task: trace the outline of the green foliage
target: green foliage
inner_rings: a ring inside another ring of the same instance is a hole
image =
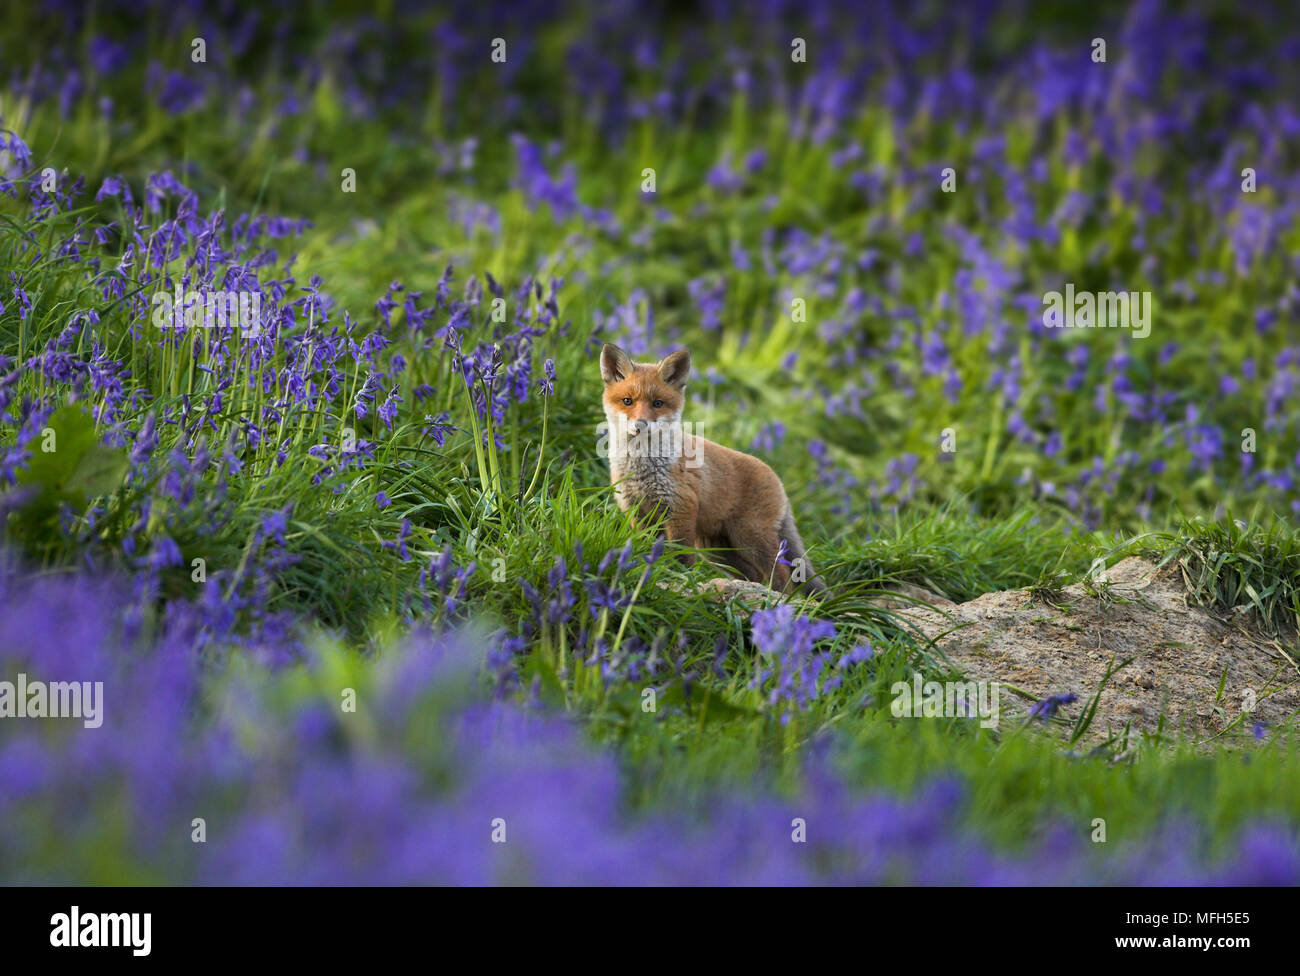
[[[278,572],[263,607],[296,612],[335,633],[342,647],[326,660],[357,686],[386,634],[443,619],[419,606],[420,572],[446,548],[469,575],[465,611],[483,625],[519,635],[559,558],[576,599],[569,618],[529,632],[520,663],[521,691],[582,716],[596,739],[619,746],[633,805],[688,804],[710,784],[796,786],[808,748],[830,736],[860,784],[905,791],[949,772],[973,785],[972,820],[1006,844],[1020,843],[1054,817],[1078,826],[1102,814],[1134,836],[1173,809],[1227,832],[1252,816],[1300,817],[1292,731],[1279,728],[1254,752],[1151,740],[1127,755],[1074,756],[1062,735],[996,735],[956,722],[905,722],[888,714],[889,687],[919,664],[939,668],[916,635],[871,600],[880,587],[911,582],[956,601],[1020,586],[1045,594],[1084,577],[1092,563],[1146,550],[1181,567],[1191,599],[1224,614],[1248,606],[1255,623],[1293,649],[1300,618],[1300,535],[1270,511],[1271,496],[1244,477],[1198,469],[1177,424],[1148,424],[1116,406],[1113,392],[1066,388],[1073,335],[1051,356],[1027,356],[1011,403],[1003,403],[986,335],[966,336],[944,301],[964,263],[948,224],[1007,218],[1000,176],[977,192],[909,203],[900,184],[867,199],[827,148],[790,135],[798,120],[779,110],[759,119],[739,103],[723,124],[682,128],[647,118],[622,145],[606,146],[575,102],[530,135],[562,138],[585,204],[607,208],[635,233],[616,237],[528,200],[515,184],[509,132],[475,117],[479,164],[470,172],[445,172],[450,145],[467,132],[444,124],[433,107],[396,142],[387,120],[345,118],[338,81],[351,66],[326,62],[301,114],[281,120],[271,71],[254,86],[264,96],[247,118],[218,103],[172,119],[144,94],[143,64],[130,68],[137,97],[116,109],[139,124],[125,135],[83,103],[70,123],[49,103],[31,110],[0,99],[5,118],[20,117],[37,166],[74,162],[92,190],[115,173],[139,189],[148,173],[186,162],[185,179],[208,208],[311,217],[315,225],[292,244],[299,281],[320,273],[339,306],[362,318],[392,279],[431,292],[449,261],[465,276],[561,278],[559,328],[537,339],[534,355],[555,360],[556,394],[513,405],[504,426],[483,428],[446,350],[403,339],[389,351],[407,359],[406,389],[428,383],[433,399],[405,409],[392,431],[329,405],[244,457],[238,474],[216,463],[203,476],[197,505],[169,504],[156,482],[125,482],[126,449],[106,446],[88,404],[64,404],[48,421],[57,449],[35,451],[20,477],[4,532],[37,564],[71,566],[88,550],[125,569],[124,520],[145,496],[154,501],[145,537],[174,539],[183,564],[166,572],[160,600],[191,598],[190,559],[241,571],[263,551],[258,529],[269,514],[291,509],[284,546],[295,561]],[[601,383],[587,340],[590,325],[640,291],[640,310],[653,309],[657,344],[689,344],[697,367],[688,416],[721,443],[760,454],[783,476],[812,555],[836,593],[806,612],[835,622],[832,658],[869,641],[875,654],[804,712],[777,714],[753,687],[759,669],[744,608],[713,599],[707,581],[723,571],[705,561],[643,563],[654,541],[614,508],[595,441]],[[1166,310],[1179,351],[1102,332],[1088,336],[1095,362],[1127,357],[1133,378],[1152,389],[1186,389],[1223,430],[1265,413],[1256,388],[1218,397],[1218,380],[1275,351],[1243,322],[1295,276],[1283,262]],[[23,269],[33,313],[0,315],[0,352],[24,362],[59,336],[74,308],[97,307],[108,353],[131,364],[131,382],[149,394],[119,419],[128,428],[213,395],[201,344],[165,344],[132,328],[121,301],[105,299],[82,267],[43,262]],[[1155,287],[1131,241],[1139,204],[1112,199],[1053,246],[1000,238],[987,253],[1037,281],[1068,275],[1098,288],[1123,269],[1136,289]],[[852,123],[868,163],[904,168],[942,158],[964,167],[986,134],[948,124],[904,126],[871,99]],[[1044,129],[1028,114],[1004,131],[1012,159],[1034,148],[1053,163],[1038,192],[1044,205],[1106,176],[1107,159],[1068,160],[1066,128]],[[915,314],[917,339],[888,352],[912,387],[853,388],[861,377],[814,334],[819,325],[837,322],[873,351],[885,350],[902,307]],[[1184,226],[1160,225],[1147,246],[1170,281],[1232,271],[1226,246],[1202,255],[1195,227],[1215,219],[1208,207],[1189,202]],[[816,272],[764,267],[765,234],[800,229],[855,256],[876,255],[830,289]],[[609,683],[572,649],[583,631],[616,654],[636,639],[667,662],[653,714],[641,708],[648,680]],[[311,447],[336,443],[348,425],[378,444],[375,459],[336,493],[308,489],[323,468]],[[85,215],[77,210],[24,226],[14,201],[0,197],[0,266],[18,268],[32,234],[48,243]],[[1066,441],[1057,460],[1009,432],[1010,416],[1051,396]],[[287,367],[284,350],[232,397],[208,443],[220,452],[256,404],[267,373]],[[745,192],[727,196],[709,186],[710,168],[761,149],[773,161]],[[920,339],[944,331],[964,384],[950,401],[941,376],[918,370]],[[1164,476],[1130,465],[1106,491],[1080,480],[1097,463],[1112,465],[1127,449],[1169,457]],[[691,282],[725,270],[727,288],[718,328],[702,328]],[[886,266],[906,259],[908,272],[885,308],[848,312],[849,293],[886,294]],[[542,37],[532,80],[570,74],[559,38]],[[876,497],[898,458],[915,458],[917,491]],[[465,195],[490,207],[506,230],[498,235],[454,216]],[[601,582],[635,595],[621,614],[594,605],[588,584]],[[422,433],[421,415],[447,410],[456,428],[439,447]],[[632,176],[651,160],[661,177],[653,217]],[[1261,446],[1260,467],[1284,468],[1297,446],[1278,438]],[[619,573],[594,567],[631,539],[635,564]],[[842,481],[828,486],[807,445],[820,441]],[[770,448],[750,447],[764,427],[779,419],[789,434]],[[47,392],[34,369],[14,384],[15,399]],[[363,193],[339,194],[338,166],[356,168]],[[960,448],[950,457],[934,449],[938,432],[956,425]],[[789,318],[789,294],[807,296],[810,325]],[[181,443],[177,427],[159,423],[159,457]],[[860,394],[862,411],[828,412],[827,399]],[[52,29],[42,18],[11,23],[8,35]],[[390,546],[410,522],[407,561]],[[915,237],[924,260],[903,256],[903,243]],[[12,443],[16,426],[0,423],[0,449]],[[1173,159],[1168,193],[1185,190]],[[1081,484],[1078,505],[1054,489]],[[732,259],[737,247],[753,257],[747,270]],[[409,57],[428,57],[413,31]],[[86,207],[112,216],[116,200]]]
[[[16,488],[12,489],[18,503],[10,516],[9,533],[29,558],[38,559],[62,545],[63,538],[59,523],[60,515],[81,516],[92,499],[109,495],[121,487],[128,467],[127,451],[102,445],[88,407],[80,404],[68,404],[55,411],[46,421],[26,467],[19,471]]]

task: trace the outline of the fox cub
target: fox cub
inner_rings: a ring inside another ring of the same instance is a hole
[[[768,465],[756,458],[684,432],[681,421],[691,364],[688,350],[678,350],[656,364],[634,363],[622,349],[605,343],[600,358],[612,480],[620,509],[634,511],[634,518],[655,523],[664,518],[667,538],[687,545],[720,550],[718,556],[748,579],[784,591],[794,583],[819,594],[827,589],[809,563],[781,481]]]

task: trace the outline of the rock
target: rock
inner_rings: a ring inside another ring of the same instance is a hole
[[[931,638],[960,627],[937,642],[937,647],[969,679],[1011,683],[1038,699],[1073,692],[1079,699],[1058,713],[1072,720],[1095,694],[1112,659],[1134,661],[1113,676],[1102,693],[1087,739],[1097,740],[1131,722],[1132,729],[1153,732],[1163,713],[1166,734],[1180,729],[1203,738],[1220,733],[1241,718],[1229,735],[1249,735],[1257,722],[1272,726],[1300,709],[1300,671],[1280,648],[1236,623],[1225,623],[1201,608],[1189,606],[1180,574],[1173,566],[1158,572],[1149,561],[1135,557],[1123,560],[1104,574],[1104,581],[1073,585],[1051,594],[1034,594],[1024,589],[987,594],[963,604],[931,609],[904,607],[894,611]],[[1025,714],[1032,703],[1004,688],[1000,700],[1004,719]]]
[[[884,589],[897,594],[902,598],[896,598],[885,595],[875,597],[870,601],[885,609],[910,608],[920,608],[917,604],[928,604],[942,609],[955,606],[954,602],[938,594],[919,586],[904,582],[885,585]]]
[[[702,584],[699,591],[720,602],[735,600],[740,616],[744,617],[754,610],[772,606],[782,601],[782,595],[763,584],[745,580],[723,577],[717,577]],[[660,586],[667,590],[696,592],[687,587],[661,582]]]
[[[726,600],[737,598],[747,603],[756,603],[770,605],[780,601],[782,595],[761,583],[731,578],[720,577],[710,580],[706,585],[712,588],[719,599]]]

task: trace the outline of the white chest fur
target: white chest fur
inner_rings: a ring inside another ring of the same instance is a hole
[[[611,480],[616,486],[616,494],[620,507],[624,509],[644,503],[661,503],[671,509],[679,494],[679,487],[673,473],[680,465],[680,459],[669,456],[638,456],[634,455],[617,460],[611,455]]]
[[[617,423],[620,418],[611,418],[609,448],[611,481],[615,486],[616,499],[623,510],[656,504],[671,510],[682,491],[679,481],[682,458],[681,423],[676,418],[654,425],[635,434],[631,434]]]

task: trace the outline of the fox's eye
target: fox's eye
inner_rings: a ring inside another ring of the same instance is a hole
[[[634,402],[632,398],[628,397],[624,397],[622,402],[626,405],[631,406]]]
[[[664,405],[664,401],[660,400],[655,400],[652,405],[655,409],[660,408]]]

